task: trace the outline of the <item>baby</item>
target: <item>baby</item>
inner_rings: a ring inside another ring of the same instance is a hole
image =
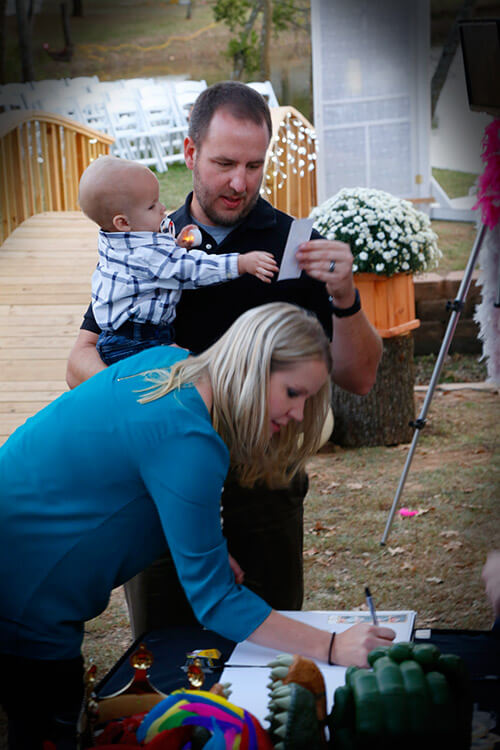
[[[243,254],[233,253],[218,255],[190,249],[201,241],[201,231],[194,225],[185,226],[175,240],[173,222],[165,217],[165,206],[159,201],[159,183],[152,171],[141,164],[111,156],[103,156],[92,162],[82,175],[79,188],[79,201],[82,211],[99,225],[98,262],[92,277],[92,303],[95,319],[102,331],[97,344],[98,353],[107,365],[151,346],[174,343],[175,334],[173,323],[182,289],[191,289],[232,280],[245,273],[250,273],[268,284],[278,269],[272,253],[257,251]]]

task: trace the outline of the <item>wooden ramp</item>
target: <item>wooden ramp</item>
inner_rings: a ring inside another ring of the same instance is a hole
[[[11,234],[0,248],[0,444],[25,420],[67,389],[65,375],[67,358],[78,332],[84,312],[90,302],[90,281],[97,257],[97,226],[79,211],[40,213],[26,220]]]

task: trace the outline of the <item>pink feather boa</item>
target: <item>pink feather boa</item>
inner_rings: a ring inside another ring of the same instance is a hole
[[[478,181],[478,200],[473,207],[475,209],[480,208],[483,223],[490,229],[494,229],[500,218],[500,119],[496,119],[486,127],[483,139],[483,149],[481,157],[486,166]]]

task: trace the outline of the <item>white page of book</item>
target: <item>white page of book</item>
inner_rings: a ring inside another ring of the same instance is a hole
[[[230,682],[232,692],[229,699],[232,703],[248,710],[267,728],[265,718],[268,713],[269,692],[267,686],[271,679],[271,669],[267,666],[280,651],[260,646],[245,641],[237,645],[228,661],[220,679],[221,683]],[[342,632],[358,622],[371,622],[371,614],[366,611],[285,611],[281,613],[294,619],[328,631]],[[399,611],[377,611],[377,617],[380,625],[392,628],[396,633],[395,642],[410,641],[413,631],[416,613],[410,609]],[[319,668],[325,681],[328,710],[331,710],[335,689],[345,683],[346,667],[332,666],[317,662]]]

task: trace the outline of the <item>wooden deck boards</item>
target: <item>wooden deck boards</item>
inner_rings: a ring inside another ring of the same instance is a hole
[[[90,299],[90,281],[97,257],[97,227],[80,212],[48,212],[33,216],[17,228],[0,247],[0,444],[24,421],[67,389],[65,381],[66,362]]]

